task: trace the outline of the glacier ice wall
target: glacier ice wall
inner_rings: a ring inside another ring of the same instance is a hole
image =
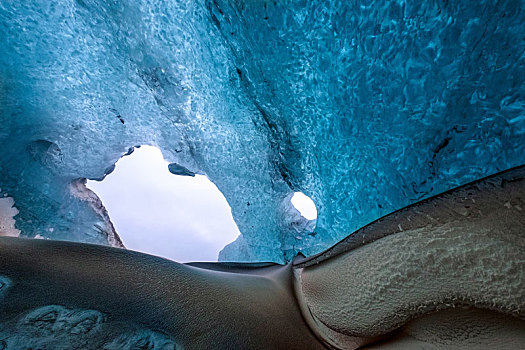
[[[157,0],[99,1],[95,0],[19,1],[8,0],[0,2],[0,140],[4,150],[0,155],[0,188],[14,198],[19,214],[14,218],[22,236],[62,239],[118,245],[118,238],[98,202],[83,187],[82,178],[100,179],[110,172],[114,163],[134,145],[147,144],[160,146],[166,159],[196,173],[205,174],[224,192],[243,236],[222,251],[221,260],[289,260],[298,250],[308,255],[323,250],[367,222],[420,199],[477,178],[525,162],[525,3],[521,1],[349,1],[246,1],[200,0],[161,1]],[[298,215],[288,201],[295,190],[313,197],[318,209],[316,228]]]

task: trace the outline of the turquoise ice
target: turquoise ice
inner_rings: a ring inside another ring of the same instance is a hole
[[[314,1],[228,1],[216,0],[158,1],[151,0],[111,1],[82,0],[0,1],[0,144],[0,188],[16,201],[16,227],[23,235],[115,245],[118,239],[99,200],[83,186],[83,178],[100,179],[110,172],[114,163],[134,145],[148,144],[160,147],[168,160],[190,174],[205,174],[223,191],[243,236],[222,251],[220,260],[287,262],[299,251],[309,255],[320,252],[371,220],[446,189],[525,163],[525,18],[523,1]],[[316,226],[297,215],[288,200],[295,190],[310,195],[319,210]]]

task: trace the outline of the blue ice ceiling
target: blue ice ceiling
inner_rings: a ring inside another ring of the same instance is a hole
[[[104,178],[114,163],[134,145],[147,144],[159,146],[168,160],[191,171],[207,175],[224,192],[243,236],[222,251],[219,259],[251,261],[269,260],[284,262],[300,251],[307,255],[322,251],[366,223],[410,203],[492,173],[525,163],[525,1],[226,1],[218,0],[156,1],[152,0],[106,1],[84,0],[0,1],[0,143],[0,189],[14,198],[19,212],[15,222],[22,235],[119,245],[119,240],[98,198],[84,187],[83,178]],[[319,211],[316,226],[299,215],[289,202],[294,191],[301,191],[313,198]]]

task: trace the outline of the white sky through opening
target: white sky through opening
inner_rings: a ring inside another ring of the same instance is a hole
[[[226,200],[220,191],[206,176],[198,175],[194,177],[174,175],[168,171],[168,162],[164,160],[160,150],[151,146],[140,146],[131,155],[121,158],[116,165],[116,169],[101,182],[88,180],[87,186],[101,198],[118,233],[127,248],[163,257],[180,262],[199,261],[217,261],[218,253],[223,247],[237,238],[240,233],[232,217],[231,210]]]
[[[295,192],[291,200],[291,201],[294,206],[301,214],[305,219],[312,220],[317,219],[317,210],[315,205],[312,199],[301,192]]]

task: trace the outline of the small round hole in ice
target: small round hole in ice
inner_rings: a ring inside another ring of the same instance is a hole
[[[315,205],[312,199],[301,192],[295,192],[291,200],[293,205],[301,214],[305,218],[309,220],[313,220],[317,219],[317,210]]]

